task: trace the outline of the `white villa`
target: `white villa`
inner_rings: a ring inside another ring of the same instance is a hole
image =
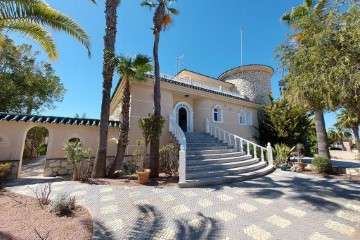
[[[240,179],[252,177],[269,172],[269,168],[264,161],[264,156],[268,153],[267,149],[257,145],[255,139],[259,136],[256,129],[258,125],[257,112],[261,104],[267,104],[271,88],[270,81],[274,70],[269,66],[254,64],[231,69],[221,74],[217,79],[188,70],[183,70],[175,76],[161,75],[161,104],[162,114],[167,121],[161,136],[161,145],[165,145],[176,139],[181,146],[182,150],[180,154],[180,184],[192,179],[192,170],[195,176],[197,172],[196,165],[206,158],[214,160],[208,172],[221,182],[231,175]],[[96,150],[98,139],[98,128],[99,120],[89,119],[57,117],[0,113],[0,161],[10,161],[14,162],[13,178],[18,177],[21,171],[21,164],[25,138],[29,129],[38,125],[44,126],[49,130],[48,147],[44,172],[44,176],[67,174],[66,167],[66,161],[62,147],[64,143],[71,138],[76,137],[80,138],[84,144]],[[136,140],[143,138],[138,125],[138,120],[153,112],[153,80],[150,75],[146,81],[131,81],[131,99],[129,145],[127,151],[129,156],[134,149]],[[121,109],[121,103],[124,82],[120,81],[113,94],[110,107],[109,138],[117,138]],[[115,145],[108,144],[108,156],[113,156],[115,152]],[[192,182],[203,182],[194,176]],[[256,156],[256,149],[260,150],[261,156]],[[229,167],[223,168],[226,161]],[[255,153],[249,153],[255,147]]]

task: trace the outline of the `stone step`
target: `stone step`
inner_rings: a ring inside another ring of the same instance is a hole
[[[190,166],[196,165],[215,164],[219,164],[226,163],[237,162],[251,159],[254,158],[250,155],[242,155],[244,156],[236,157],[219,158],[209,159],[187,159],[187,165]]]
[[[188,143],[187,141],[187,148],[194,147],[209,147],[226,146],[230,146],[226,143],[222,143],[220,142],[216,143],[206,142],[202,142],[198,143],[200,142]]]
[[[249,172],[254,171],[255,171],[266,166],[266,162],[258,162],[258,163],[246,166],[233,168],[224,169],[218,170],[198,171],[190,171],[192,172],[187,171],[186,175],[186,179],[192,180],[193,179],[199,179],[203,178],[216,177],[232,175]]]
[[[186,147],[187,151],[195,151],[212,150],[218,150],[233,149],[233,147],[231,146],[227,146],[228,145],[224,146],[214,146],[198,147]]]
[[[229,149],[213,150],[191,150],[187,149],[186,154],[189,155],[199,155],[214,154],[231,153],[236,152],[236,150],[234,149]]]
[[[251,179],[258,177],[263,176],[273,171],[273,167],[266,166],[266,167],[259,169],[258,170],[244,173],[214,177],[202,178],[200,179],[186,180],[185,183],[180,183],[178,184],[180,188],[188,188],[197,187],[208,186],[224,184],[230,183],[239,182],[246,180]]]
[[[240,157],[246,155],[244,152],[233,152],[216,154],[194,154],[190,155],[187,151],[186,159],[189,160],[195,160],[212,159],[226,158],[235,157]]]
[[[259,162],[261,160],[253,158],[247,159],[232,158],[228,159],[225,158],[223,159],[207,160],[203,161],[199,164],[187,164],[186,169],[187,174],[191,174],[193,172],[204,171],[213,170],[232,169],[246,166],[255,164]]]

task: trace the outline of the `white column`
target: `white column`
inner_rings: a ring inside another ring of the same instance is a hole
[[[185,183],[186,179],[186,153],[182,146],[181,145],[181,150],[179,152],[179,183]]]
[[[209,133],[209,120],[210,119],[206,118],[205,125],[205,132],[208,133]]]
[[[269,166],[273,167],[271,166],[273,166],[273,161],[272,148],[270,142],[269,142],[267,146],[268,158],[268,162]]]
[[[169,121],[169,132],[172,133],[173,131],[172,115],[173,114],[170,114]]]

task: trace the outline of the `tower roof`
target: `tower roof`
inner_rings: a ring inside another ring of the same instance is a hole
[[[224,81],[224,78],[228,77],[228,76],[243,72],[244,71],[259,70],[267,72],[272,76],[274,72],[274,69],[271,67],[266,65],[258,64],[248,64],[250,65],[245,65],[236,67],[226,71],[221,74],[218,78],[220,81]]]

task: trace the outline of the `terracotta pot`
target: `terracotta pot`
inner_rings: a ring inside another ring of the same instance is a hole
[[[150,171],[150,169],[144,169],[144,171],[142,172],[137,171],[139,172],[137,172],[138,180],[140,184],[146,184],[148,182]]]
[[[296,165],[303,171],[304,171],[306,164],[302,162],[295,162],[295,166]]]

